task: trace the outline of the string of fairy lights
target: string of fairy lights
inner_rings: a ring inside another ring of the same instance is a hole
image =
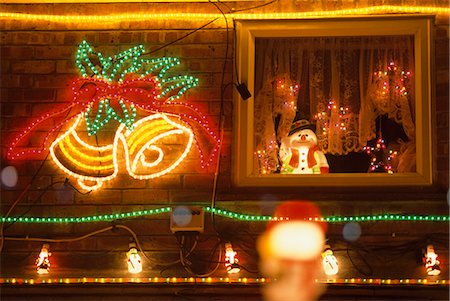
[[[130,13],[103,15],[63,15],[41,14],[6,12],[0,12],[0,19],[35,21],[64,22],[91,23],[106,22],[118,22],[126,20],[135,21],[162,20],[172,19],[183,20],[189,20],[220,19],[224,15],[215,13],[181,13],[177,12],[171,13]],[[429,13],[450,14],[450,7],[420,6],[407,6],[381,5],[366,7],[335,10],[296,12],[260,13],[231,13],[225,14],[226,18],[245,19],[295,19],[313,17],[331,17],[353,15],[361,15],[383,13]]]
[[[174,210],[170,207],[157,208],[110,214],[70,217],[44,217],[28,216],[6,217],[0,217],[0,221],[4,223],[79,223],[102,222],[118,220],[132,219],[140,217],[151,216],[168,213]],[[450,217],[445,215],[421,215],[399,214],[376,214],[372,215],[350,216],[339,216],[311,217],[304,219],[308,221],[317,221],[331,223],[362,222],[389,221],[406,221],[429,222],[446,222],[450,221]],[[280,220],[278,221],[288,220],[288,218],[276,218],[266,215],[253,215],[206,206],[203,210],[219,216],[241,221],[254,222],[265,222],[273,220]]]
[[[0,19],[32,21],[92,23],[105,22],[120,22],[126,20],[139,21],[177,19],[189,20],[218,19],[224,17],[238,19],[297,19],[313,17],[331,17],[385,13],[425,13],[450,14],[450,7],[402,6],[382,5],[362,8],[307,12],[255,13],[229,13],[225,14],[203,13],[132,13],[105,15],[59,15],[0,12]],[[158,82],[147,83],[162,89],[159,95],[148,95],[154,102],[163,98],[168,100],[170,105],[182,105],[197,112],[192,106],[176,102],[188,89],[198,84],[198,79],[191,76],[183,76],[167,78],[163,77],[168,69],[180,63],[177,58],[164,58],[151,60],[137,59],[144,51],[144,46],[134,47],[112,58],[104,58],[100,53],[96,53],[103,68],[100,72],[87,58],[94,50],[84,41],[79,49],[76,62],[83,77],[87,77],[86,65],[97,77],[101,77],[111,92],[117,92],[113,98],[118,98],[117,86],[127,93],[142,92],[136,88],[125,86],[134,84],[125,78],[126,73],[133,73],[144,64],[152,65],[145,74],[141,74],[142,78],[159,68]],[[85,277],[75,278],[11,278],[0,278],[0,284],[17,285],[52,284],[106,283],[205,284],[262,284],[277,280],[272,278],[212,277],[157,277],[91,278]],[[45,216],[0,216],[0,223],[20,223],[49,224],[109,222],[119,220],[127,220],[170,213],[175,209],[171,207],[156,208],[100,215],[55,217]],[[118,132],[139,125],[133,122],[137,111],[134,104],[126,98],[118,102],[124,114],[123,118],[118,116],[110,105],[111,99],[105,98],[100,101],[97,113],[91,121],[91,105],[74,118],[85,117],[89,135],[94,135],[112,118],[123,124]],[[450,217],[445,215],[375,214],[355,216],[313,216],[305,218],[305,221],[334,223],[363,222],[399,222],[403,221],[426,222],[448,222]],[[433,279],[337,278],[332,279],[316,279],[315,283],[353,285],[448,285],[450,280]],[[245,222],[286,221],[289,217],[274,217],[266,215],[250,214],[206,206],[201,208],[206,212],[222,217]],[[127,255],[128,271],[133,274],[142,272],[142,265],[138,250],[142,251],[136,236],[135,243],[130,243]],[[36,262],[38,274],[47,274],[50,266],[49,244],[44,244]],[[432,246],[428,245],[426,256],[426,266],[428,275],[440,275],[439,262]],[[229,274],[240,272],[236,253],[228,242],[225,257],[225,265]],[[180,114],[180,118],[195,121],[220,144],[220,141],[210,129],[203,117],[192,117],[187,114]],[[337,262],[330,248],[323,252],[324,265],[335,263],[336,267],[329,271],[328,275],[337,275]],[[130,165],[127,161],[127,170],[133,178],[146,179],[155,176],[134,174],[137,160]],[[115,145],[101,150],[107,153],[99,158],[107,163],[116,157],[108,151],[115,149]],[[132,65],[122,73],[118,73],[122,64],[132,58]],[[67,140],[59,145],[63,153],[66,148],[71,148],[71,141]],[[165,118],[166,123],[188,132],[186,128]],[[74,98],[75,104],[82,104],[82,89]],[[109,227],[78,238],[81,239],[112,229]],[[114,173],[104,178],[115,176],[114,160],[113,165],[105,165],[99,169],[114,169]],[[42,120],[37,121],[24,130],[26,136],[34,126]],[[8,156],[16,158],[25,153],[13,154],[11,147]],[[101,187],[100,180],[94,178],[95,188]],[[130,153],[134,144],[125,140],[124,145],[130,145]],[[135,104],[140,109],[150,109],[151,104],[146,107]],[[21,139],[20,135],[13,143],[13,147]],[[53,115],[49,113],[41,119],[43,120]],[[187,150],[194,141],[190,138]],[[132,233],[126,226],[117,225]],[[98,81],[94,84],[101,86],[104,82]],[[186,156],[184,154],[172,169]],[[33,149],[32,154],[42,152]],[[73,137],[78,142],[76,131]],[[69,175],[78,176],[68,170]],[[43,239],[35,239],[39,241],[52,241]],[[90,159],[89,154],[82,157]],[[70,153],[64,153],[68,159]],[[107,117],[100,117],[104,112]],[[155,163],[142,162],[149,165]],[[87,189],[93,186],[81,187]],[[406,93],[400,89],[399,93]],[[51,151],[56,144],[52,144]],[[217,152],[215,148],[213,154]]]
[[[72,284],[101,284],[105,283],[112,284],[124,283],[167,284],[202,284],[206,285],[211,284],[228,284],[259,285],[276,281],[275,279],[260,277],[253,278],[249,277],[119,277],[89,277],[67,278],[26,278],[6,277],[0,279],[0,284],[15,285],[28,285],[51,284],[59,285]],[[447,286],[450,280],[442,279],[438,279],[434,280],[425,278],[409,279],[372,278],[334,278],[332,279],[315,279],[316,283],[324,284],[357,285],[372,285],[376,286],[393,285],[415,286],[434,285],[443,285]]]

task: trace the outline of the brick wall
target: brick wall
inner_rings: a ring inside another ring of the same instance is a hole
[[[98,50],[109,55],[139,44],[151,50],[174,41],[207,22],[188,20],[149,20],[144,22],[58,23],[43,21],[9,21],[1,22],[1,101],[2,167],[11,164],[5,157],[5,149],[12,136],[30,122],[49,110],[62,105],[71,99],[70,81],[78,76],[74,62],[77,45],[85,39]],[[434,109],[433,113],[437,169],[436,185],[431,188],[416,189],[412,193],[407,189],[399,188],[384,192],[377,190],[361,190],[356,193],[337,189],[328,191],[291,189],[239,189],[231,185],[232,134],[233,105],[231,85],[225,91],[225,129],[216,203],[231,210],[270,214],[277,200],[292,198],[310,198],[316,200],[327,214],[363,214],[391,212],[396,213],[442,214],[447,211],[445,194],[449,186],[449,49],[448,17],[438,15],[434,43],[436,53]],[[89,194],[81,194],[62,185],[66,176],[56,168],[49,158],[39,156],[34,159],[13,162],[19,173],[18,185],[13,188],[3,188],[1,194],[2,214],[6,211],[32,179],[31,187],[14,209],[11,215],[69,216],[104,214],[185,203],[208,205],[212,195],[214,176],[213,169],[201,170],[197,158],[191,157],[174,172],[154,180],[140,181],[132,179],[124,172],[103,189]],[[226,46],[226,31],[223,20],[218,20],[186,38],[155,53],[151,56],[175,56],[181,58],[181,65],[173,69],[175,73],[192,75],[200,79],[200,85],[187,93],[187,99],[203,111],[214,128],[218,128],[221,76]],[[1,5],[1,11],[60,14],[85,14],[101,12],[114,13],[128,11],[160,12],[181,10],[181,4],[140,4],[83,4]],[[258,10],[264,12],[293,10],[300,11],[361,7],[369,5],[404,4],[428,5],[428,1],[353,1],[281,1]],[[166,216],[160,216],[150,222],[145,219],[128,222],[143,238],[146,249],[162,252],[175,248]],[[5,230],[6,235],[63,237],[81,234],[97,229],[101,225],[42,225],[33,227],[15,224]],[[107,235],[66,246],[62,244],[55,247],[61,250],[124,250],[129,235],[111,237]],[[208,3],[183,4],[182,11],[217,13],[217,9]],[[5,249],[10,252],[39,248],[36,243],[5,242]],[[225,74],[225,83],[231,82],[233,71],[231,45],[233,33],[229,30],[230,48]],[[45,131],[32,136],[28,143],[34,145],[43,139]],[[259,4],[250,2],[234,3],[228,4],[237,9]],[[171,247],[154,241],[155,235],[171,242]],[[262,229],[257,227],[251,233],[258,233]]]

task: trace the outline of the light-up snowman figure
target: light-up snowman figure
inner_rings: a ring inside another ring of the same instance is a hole
[[[280,150],[280,158],[282,162],[282,166],[281,173],[290,174],[314,174],[329,173],[329,166],[326,158],[322,151],[319,150],[317,144],[317,138],[310,123],[306,120],[299,120],[294,122],[288,136],[282,139]]]

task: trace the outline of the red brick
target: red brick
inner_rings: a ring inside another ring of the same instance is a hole
[[[25,88],[32,87],[34,83],[35,75],[25,74],[20,74],[20,87]]]
[[[102,32],[98,34],[98,43],[103,44],[117,44],[118,42],[118,36],[116,33],[112,32]]]
[[[446,95],[440,95],[436,94],[436,108],[437,112],[448,112],[449,110],[449,99],[448,94]]]
[[[0,29],[0,44],[2,45],[11,44],[13,42],[14,38],[14,34],[13,32],[1,31]]]
[[[20,76],[18,75],[10,75],[6,74],[1,76],[0,86],[3,87],[20,87]]]
[[[449,66],[449,58],[448,54],[446,55],[442,54],[444,55],[437,56],[435,60],[436,64],[436,70],[448,70]]]
[[[447,82],[448,83],[437,84],[436,87],[436,95],[439,97],[444,97],[444,96],[448,97],[449,95],[449,83]]]
[[[25,60],[33,58],[34,54],[34,49],[33,47],[25,46],[6,46],[8,47],[4,47],[0,48],[0,57],[3,59],[25,59]]]
[[[26,104],[20,103],[16,104],[10,103],[2,103],[2,115],[5,116],[27,117],[31,116],[31,104]]]
[[[51,177],[49,176],[36,176],[33,180],[31,188],[32,189],[42,190],[50,188],[51,182]],[[44,191],[38,191],[38,193],[42,193]],[[57,186],[52,187],[55,188],[57,188]],[[32,200],[36,198],[31,198]]]
[[[61,104],[56,105],[52,102],[48,102],[50,103],[36,103],[32,104],[32,116],[34,116],[39,117],[44,115],[45,114],[56,111],[61,110],[67,106],[59,105]]]
[[[55,62],[53,61],[30,61],[25,60],[21,61],[13,61],[11,66],[12,70],[12,73],[18,73],[39,74],[49,74],[55,72]]]
[[[217,102],[210,102],[209,105],[210,105],[209,114],[212,114],[217,115],[220,113],[221,105],[220,101],[215,101]],[[223,110],[226,115],[227,116],[231,116],[233,110],[232,103],[231,101],[224,101],[223,108]]]
[[[72,82],[76,77],[72,75],[64,75],[60,74],[56,75],[53,74],[49,75],[42,75],[36,78],[35,83],[36,87],[43,88],[64,88],[69,89],[71,88],[71,84]]]
[[[436,115],[436,124],[438,128],[447,128],[448,130],[449,124],[449,113],[447,112],[437,112]]]
[[[214,175],[186,175],[184,176],[183,187],[186,189],[197,189],[212,188],[213,186]]]
[[[132,33],[128,32],[123,32],[119,34],[119,43],[126,43],[128,44],[132,42]]]
[[[165,31],[160,33],[160,42],[169,43],[174,41],[178,39],[179,35],[179,33],[175,31],[168,31],[170,32]]]
[[[33,32],[30,36],[28,42],[28,44],[33,44],[37,45],[40,44],[47,45],[52,43],[55,41],[55,37],[52,33],[44,32]]]
[[[447,141],[443,142],[438,143],[437,148],[438,150],[439,148],[439,154],[442,155],[448,156],[450,151],[449,144],[449,142]]]
[[[201,30],[187,37],[181,41],[180,42],[184,44],[225,44],[226,38],[226,31],[224,30]],[[230,37],[229,41],[231,44],[232,38],[232,32],[230,31],[229,33]],[[230,47],[229,51],[232,48]]]
[[[14,43],[17,44],[28,44],[30,40],[31,34],[27,32],[19,32],[14,34]]]
[[[209,188],[205,190],[196,189],[198,190],[175,190],[170,192],[170,201],[173,205],[173,203],[177,203],[196,202],[196,203],[203,202],[207,202],[211,201],[211,189]]]
[[[170,173],[154,179],[152,179],[147,181],[147,187],[154,189],[177,189],[181,188],[181,180],[180,175]]]
[[[225,48],[224,46],[208,45],[203,46],[199,45],[195,45],[186,47],[183,48],[182,57],[185,58],[223,58],[225,55]]]
[[[0,62],[0,72],[3,74],[9,74],[11,71],[11,63],[10,61],[2,60]]]
[[[36,46],[35,49],[35,58],[38,59],[69,59],[73,57],[75,52],[76,52],[76,48],[71,46]]]
[[[436,72],[436,84],[448,84],[449,82],[449,76],[450,78],[449,70],[441,70]]]
[[[160,203],[165,203],[168,199],[168,190],[151,189],[153,190],[145,189],[129,189],[123,191],[123,202],[129,204],[143,204]]]
[[[139,180],[132,178],[130,175],[126,174],[120,174],[114,178],[111,182],[113,185],[113,187],[122,189],[133,188],[133,189],[138,188],[145,188],[146,186],[146,181],[144,180]]]
[[[34,100],[53,100],[55,96],[55,91],[54,89],[46,88],[33,88],[31,89],[26,89],[24,92],[24,98],[31,101]]]
[[[438,143],[443,142],[449,141],[449,135],[448,128],[445,130],[441,130],[437,131],[437,139]]]
[[[148,43],[157,43],[161,42],[160,40],[160,36],[159,31],[153,31],[145,33],[145,37],[143,41],[143,42]]]
[[[60,60],[56,61],[56,73],[67,73],[77,75],[79,74],[79,71],[75,64],[76,63],[72,60]]]
[[[446,157],[438,157],[437,160],[437,169],[440,170],[444,171],[448,171],[449,165],[449,160],[448,156]]]
[[[200,88],[196,87],[196,88],[188,90],[188,95],[186,96],[190,99],[201,100],[206,100],[211,101],[220,99],[220,89],[219,87],[205,88]]]
[[[118,204],[122,202],[122,191],[118,189],[102,189],[94,191],[88,194],[75,194],[75,202],[81,204],[92,204],[96,205],[113,204]],[[79,189],[75,179],[70,178],[71,184]]]
[[[22,89],[8,89],[2,88],[0,93],[2,101],[4,102],[7,101],[18,101],[23,100],[24,90]]]
[[[65,32],[64,35],[64,44],[76,45],[77,44],[81,43],[83,40],[83,33],[81,32],[77,33],[73,32]]]

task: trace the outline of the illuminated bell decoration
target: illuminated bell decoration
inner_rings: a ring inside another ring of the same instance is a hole
[[[50,258],[51,254],[49,251],[49,244],[43,244],[39,256],[36,260],[37,272],[39,274],[48,274],[49,272],[50,265],[49,256]]]
[[[210,166],[218,153],[220,140],[210,127],[206,118],[195,106],[180,100],[187,90],[198,85],[198,79],[191,76],[167,76],[168,69],[180,64],[180,59],[168,57],[148,59],[142,57],[145,50],[142,44],[109,57],[97,52],[84,40],[77,50],[76,64],[82,76],[72,82],[72,101],[64,108],[44,115],[27,126],[11,143],[7,152],[8,158],[13,160],[44,154],[48,149],[53,160],[60,169],[68,175],[75,178],[83,190],[95,190],[101,187],[104,182],[114,179],[118,173],[119,164],[124,164],[129,175],[136,179],[143,180],[156,178],[172,171],[182,162],[194,144],[198,151],[202,169]],[[19,145],[27,144],[23,140],[35,131],[48,131],[39,148],[20,148]],[[45,126],[49,124],[57,124],[50,130]]]
[[[437,260],[438,255],[435,252],[433,245],[428,245],[427,248],[426,255],[425,253],[424,259],[426,270],[428,275],[432,276],[436,276],[440,274],[441,270],[440,269],[440,262],[441,261]]]
[[[78,180],[80,187],[87,190],[94,190],[102,186],[102,182],[111,180],[117,175],[119,168],[118,150],[119,146],[125,150],[125,165],[129,175],[136,179],[149,179],[158,177],[169,172],[178,166],[188,154],[193,143],[194,137],[192,130],[174,121],[174,116],[163,114],[154,114],[139,120],[134,125],[134,130],[131,132],[127,130],[125,125],[120,125],[116,132],[113,144],[102,146],[95,146],[80,139],[76,130],[82,118],[81,114],[70,129],[53,142],[50,148],[51,155],[55,163],[65,172]],[[172,150],[170,159],[166,159],[165,155],[171,151],[162,143],[167,136],[179,137],[180,141],[185,141],[178,154]],[[101,166],[97,162],[102,162]]]
[[[332,250],[329,245],[325,245],[325,249],[322,253],[322,260],[324,271],[326,275],[335,275],[339,272],[338,262]]]
[[[140,273],[142,270],[142,263],[141,258],[137,249],[136,243],[132,241],[129,245],[129,250],[127,253],[127,257],[128,271],[133,274]]]
[[[228,243],[225,243],[225,252],[226,250],[225,257],[225,266],[227,269],[227,273],[232,274],[240,272],[240,267],[238,263],[238,260],[236,256],[237,252],[234,251],[230,242],[226,242]]]

